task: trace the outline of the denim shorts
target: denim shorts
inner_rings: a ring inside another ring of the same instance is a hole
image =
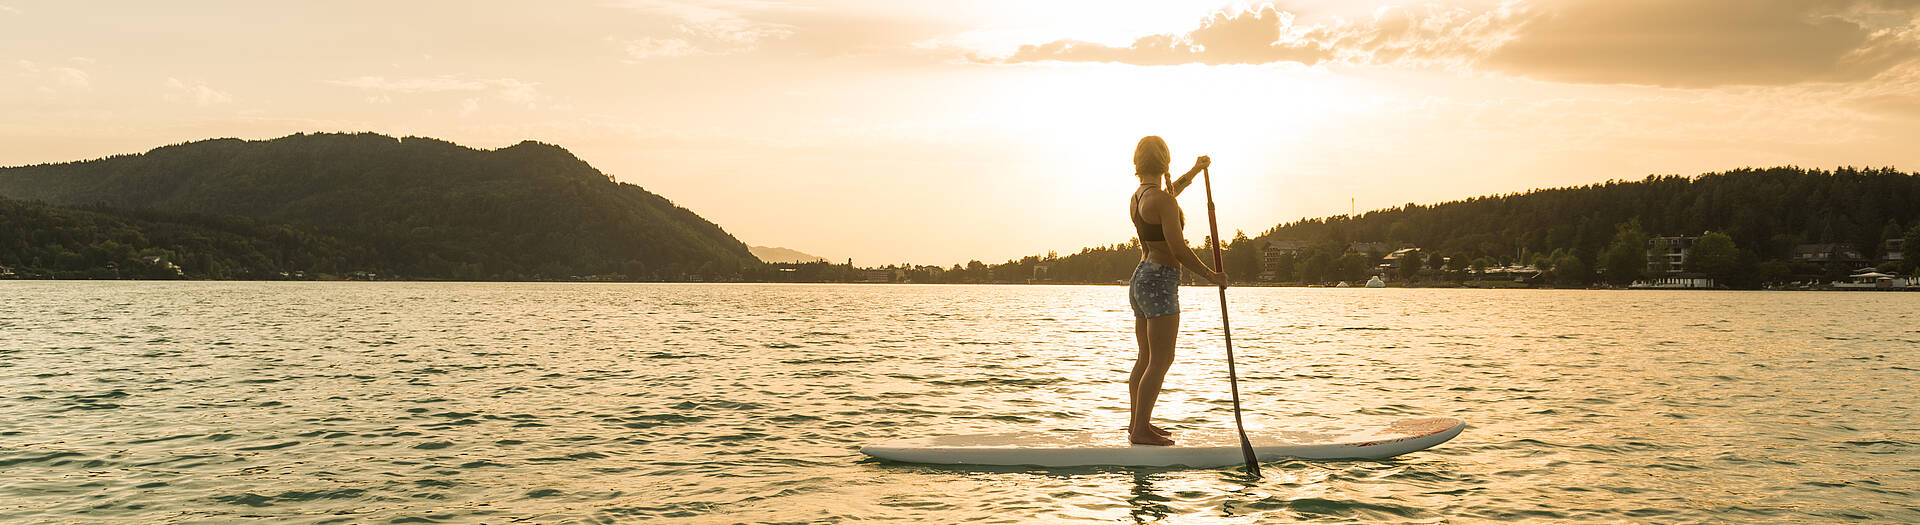
[[[1129,293],[1131,305],[1136,318],[1153,318],[1179,313],[1178,290],[1181,275],[1179,268],[1148,261],[1141,261],[1130,280]]]

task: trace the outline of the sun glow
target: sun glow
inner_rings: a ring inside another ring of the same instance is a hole
[[[1261,228],[1280,216],[1273,197],[1285,193],[1307,167],[1288,160],[1315,156],[1314,143],[1328,135],[1353,133],[1339,122],[1356,114],[1387,111],[1379,99],[1392,95],[1388,87],[1333,75],[1321,68],[1262,66],[1224,67],[1189,66],[1141,67],[1104,64],[1041,64],[1008,67],[991,102],[973,109],[975,117],[994,122],[1032,158],[1016,165],[1037,174],[1022,186],[1049,197],[1047,207],[1096,215],[1114,207],[1106,200],[1084,197],[1091,192],[1131,187],[1131,148],[1142,135],[1160,135],[1168,141],[1175,156],[1175,176],[1200,155],[1211,156],[1215,165],[1215,197],[1220,206],[1223,230]],[[1197,241],[1202,230],[1189,230],[1189,236]],[[1198,199],[1182,199],[1197,210]]]
[[[1378,1],[1292,0],[1247,14],[1267,2],[1228,0],[987,0],[957,4],[847,0],[622,0],[495,6],[450,19],[430,4],[316,10],[267,2],[217,9],[45,2],[0,11],[0,40],[12,54],[0,66],[0,166],[56,162],[143,151],[158,145],[217,137],[263,139],[329,130],[424,136],[493,149],[531,139],[558,145],[610,175],[669,198],[749,244],[787,247],[861,264],[991,261],[1126,240],[1130,228],[1116,213],[1132,185],[1130,149],[1143,134],[1164,136],[1183,170],[1198,155],[1211,155],[1221,228],[1256,233],[1294,219],[1366,210],[1665,173],[1692,174],[1744,166],[1914,166],[1920,123],[1920,64],[1906,44],[1920,37],[1912,7],[1862,0],[1838,15],[1789,3],[1446,0],[1382,10]],[[1191,194],[1182,199],[1190,214],[1204,206]]]

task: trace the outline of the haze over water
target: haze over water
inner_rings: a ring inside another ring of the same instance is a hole
[[[1557,521],[1696,522],[1920,521],[1920,416],[1912,392],[1920,376],[1920,311],[1912,294],[1848,293],[1246,288],[1231,289],[1236,350],[1250,427],[1443,415],[1468,421],[1464,435],[1433,449],[1383,461],[1272,461],[1254,481],[1231,469],[964,469],[891,464],[865,458],[856,449],[867,442],[937,433],[1118,428],[1126,416],[1124,379],[1136,351],[1123,287],[442,283],[0,282],[0,499],[0,522],[228,520],[259,517],[308,522],[500,522],[504,521],[827,522],[868,519],[1009,522],[1052,520],[1261,522],[1311,519],[1428,522],[1531,518]],[[1213,290],[1187,287],[1180,353],[1158,413],[1173,431],[1232,424]]]

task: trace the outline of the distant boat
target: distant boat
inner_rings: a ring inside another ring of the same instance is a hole
[[[1380,276],[1376,275],[1371,277],[1364,286],[1370,288],[1382,288],[1386,287],[1386,284]]]
[[[1351,287],[1348,283],[1344,281],[1339,281],[1335,286],[1336,288],[1347,287]]]

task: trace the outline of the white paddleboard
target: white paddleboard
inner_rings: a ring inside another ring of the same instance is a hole
[[[1053,467],[1086,466],[1165,466],[1216,467],[1244,463],[1237,433],[1230,429],[1175,430],[1173,446],[1132,445],[1123,429],[1108,431],[1036,432],[939,436],[902,439],[865,446],[860,451],[872,457],[901,462],[968,465],[1027,465]],[[1327,425],[1304,428],[1248,432],[1258,460],[1269,461],[1285,458],[1328,459],[1389,457],[1425,449],[1449,440],[1463,431],[1466,423],[1454,418],[1435,417],[1406,419],[1382,425]]]

